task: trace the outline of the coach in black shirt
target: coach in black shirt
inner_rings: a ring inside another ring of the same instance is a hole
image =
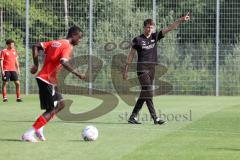
[[[166,28],[158,32],[153,33],[153,32],[155,25],[152,19],[146,19],[144,22],[144,33],[141,35],[133,39],[133,44],[130,52],[127,59],[127,63],[125,67],[125,70],[123,74],[123,79],[127,80],[128,76],[128,66],[132,61],[133,58],[137,51],[138,56],[137,65],[137,73],[139,81],[141,85],[141,92],[139,97],[136,103],[128,122],[132,124],[139,124],[141,123],[137,121],[137,116],[139,112],[142,107],[144,102],[146,102],[148,108],[152,118],[153,118],[154,122],[154,124],[162,124],[166,122],[157,117],[156,112],[154,108],[153,101],[152,102],[153,92],[152,88],[155,72],[155,66],[157,63],[157,41],[158,41],[163,38],[166,34],[167,33],[174,29],[178,27],[180,23],[187,21],[191,18],[189,16],[187,13],[187,15],[180,18],[172,24]]]

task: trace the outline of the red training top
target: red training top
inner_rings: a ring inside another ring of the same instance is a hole
[[[38,78],[49,84],[56,85],[57,83],[57,74],[63,66],[60,64],[60,60],[64,60],[62,59],[68,60],[71,58],[72,54],[73,47],[69,42],[68,40],[64,39],[60,40],[55,40],[47,42],[41,42],[42,47],[44,48],[45,58],[44,64],[40,72],[38,73],[37,78]]]
[[[3,71],[16,71],[16,61],[18,57],[18,54],[16,50],[14,49],[6,49],[2,50],[0,55],[0,59],[3,60]]]

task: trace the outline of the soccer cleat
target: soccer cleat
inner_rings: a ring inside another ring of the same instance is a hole
[[[3,102],[8,102],[8,100],[9,99],[5,98],[4,97]]]
[[[33,135],[27,134],[26,133],[22,135],[22,141],[24,141],[34,143],[38,142]]]
[[[128,121],[129,124],[140,124],[142,123],[138,122],[136,117],[130,117]]]
[[[154,124],[157,125],[157,124],[161,125],[166,123],[166,121],[160,119],[160,118],[156,118],[158,119],[154,120]]]
[[[15,101],[20,102],[22,102],[22,100],[23,99],[19,98]]]
[[[40,141],[45,141],[46,140],[43,134],[43,129],[38,129],[40,130],[36,131],[35,132],[36,137],[38,137]]]

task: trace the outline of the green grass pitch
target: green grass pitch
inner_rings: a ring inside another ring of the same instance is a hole
[[[240,160],[240,97],[221,97],[199,96],[165,96],[155,97],[154,101],[157,111],[168,116],[168,124],[161,126],[156,126],[150,121],[148,111],[146,106],[144,106],[139,119],[144,123],[141,125],[130,125],[126,123],[127,114],[131,112],[132,108],[120,100],[118,106],[111,112],[101,117],[85,122],[63,122],[56,118],[45,127],[45,134],[47,141],[34,144],[20,141],[21,135],[30,127],[37,116],[42,113],[39,107],[38,95],[23,96],[24,103],[15,103],[15,96],[10,96],[8,104],[0,102],[0,160],[64,160],[138,160]],[[95,106],[101,101],[85,97],[79,96],[70,96],[74,101],[70,111],[76,113],[86,111]],[[84,127],[89,124],[96,126],[99,131],[99,137],[97,141],[91,142],[84,142],[81,137],[81,132]]]

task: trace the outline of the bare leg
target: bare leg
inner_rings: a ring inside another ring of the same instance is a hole
[[[8,82],[7,81],[3,81],[2,88],[2,92],[3,100],[6,99],[7,99],[7,89],[6,89]]]
[[[46,120],[48,122],[50,120],[59,112],[65,107],[65,104],[63,100],[61,101],[59,101],[58,104],[54,109],[50,110],[47,111],[42,114],[42,115]]]
[[[18,80],[19,81],[14,81],[16,89],[16,95],[17,99],[20,99],[20,81]]]

